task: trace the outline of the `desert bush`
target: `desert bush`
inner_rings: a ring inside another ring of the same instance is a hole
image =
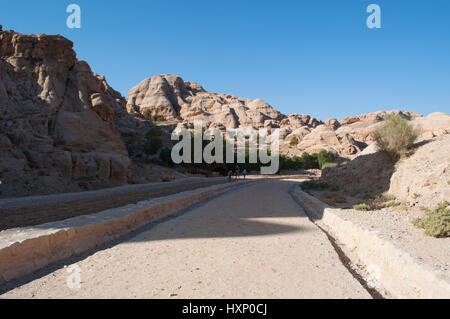
[[[299,144],[299,141],[297,137],[295,135],[290,141],[290,146],[295,146]]]
[[[329,163],[335,163],[335,157],[334,153],[325,150],[321,150],[317,155],[319,167],[321,169],[323,169],[324,164]]]
[[[152,121],[155,122],[164,122],[166,120],[165,117],[164,117],[160,115],[155,115],[151,117]]]
[[[142,112],[142,116],[143,115],[145,119],[150,120],[152,116],[151,111],[150,109],[146,109]]]
[[[412,147],[419,134],[418,130],[414,128],[410,122],[402,116],[398,114],[386,117],[383,124],[375,131],[374,135],[376,143],[380,150],[384,151],[394,160],[398,160]]]
[[[370,211],[372,210],[370,206],[366,204],[357,204],[359,205],[354,205],[353,208],[354,210],[363,211]]]
[[[413,221],[413,224],[417,227],[424,229],[426,235],[438,238],[450,237],[450,209],[447,209],[449,202],[442,202],[436,209],[432,211],[428,211],[426,216],[423,218],[419,218]]]

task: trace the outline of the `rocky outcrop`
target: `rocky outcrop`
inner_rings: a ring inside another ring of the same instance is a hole
[[[77,60],[72,42],[60,36],[38,35],[24,35],[9,31],[0,32],[0,168],[2,176],[1,196],[17,196],[33,194],[41,194],[99,188],[125,184],[129,174],[130,159],[116,124],[123,122],[122,117],[129,117],[125,107],[125,100],[115,91],[111,89],[104,78],[93,73],[86,62]]]
[[[345,118],[341,121],[330,119],[324,122],[304,114],[284,115],[265,102],[259,99],[253,100],[222,94],[208,92],[199,84],[192,82],[184,82],[180,77],[172,75],[158,75],[143,81],[129,92],[127,107],[129,111],[138,113],[170,123],[175,123],[176,127],[192,128],[194,121],[200,120],[206,128],[217,128],[223,131],[227,128],[231,129],[249,127],[256,128],[280,128],[281,152],[287,155],[300,155],[304,152],[316,153],[323,149],[331,151],[342,157],[353,158],[373,141],[373,132],[387,115],[399,113],[410,119],[421,118],[419,114],[400,111],[382,111]]]
[[[375,143],[371,144],[345,165],[333,168],[325,169],[322,174],[322,181],[333,186],[348,195],[365,199],[387,193],[394,196],[399,201],[415,207],[435,208],[438,204],[450,198],[450,165],[448,160],[450,156],[450,115],[442,113],[433,113],[426,117],[416,117],[412,119],[412,124],[422,131],[410,155],[395,163],[384,153],[379,151]]]
[[[450,199],[450,135],[447,135],[435,138],[417,149],[414,154],[398,163],[397,167],[391,179],[389,193],[394,195],[403,202],[406,202],[418,207],[435,208],[440,203]]]
[[[251,127],[260,128],[274,123],[276,124],[285,117],[272,107],[260,99],[254,100],[239,98],[229,95],[206,92],[199,84],[192,82],[184,82],[180,77],[172,75],[158,75],[143,81],[129,92],[127,109],[144,115],[153,117],[157,116],[161,121],[178,123],[182,126],[189,127],[195,120],[201,120],[206,128],[218,128],[224,130],[226,128]]]

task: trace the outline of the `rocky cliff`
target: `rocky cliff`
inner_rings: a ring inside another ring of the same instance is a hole
[[[0,196],[16,196],[75,191],[100,188],[125,184],[130,176],[130,158],[126,146],[127,136],[135,136],[139,121],[127,113],[125,99],[108,85],[105,78],[92,72],[88,64],[76,58],[72,42],[60,36],[19,34],[12,31],[2,31],[0,35],[0,171],[2,183]]]

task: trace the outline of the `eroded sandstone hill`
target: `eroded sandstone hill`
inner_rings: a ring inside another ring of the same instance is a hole
[[[126,112],[126,100],[116,91],[111,88],[103,77],[93,73],[87,63],[76,58],[72,42],[60,36],[40,35],[26,35],[4,30],[0,35],[0,171],[2,183],[0,189],[2,197],[65,192],[93,189],[126,184],[132,176],[132,162],[126,147],[131,148],[148,123],[140,121]]]
[[[340,122],[336,119],[329,119],[324,122],[305,114],[284,115],[268,104],[260,99],[252,100],[219,93],[209,93],[199,84],[192,82],[185,82],[180,77],[173,75],[158,75],[143,81],[129,92],[127,110],[166,122],[175,123],[180,127],[191,128],[194,120],[201,120],[205,128],[218,128],[222,130],[244,127],[263,128],[280,128],[281,152],[287,155],[300,155],[304,152],[313,153],[318,152],[322,149],[332,151],[343,157],[353,158],[357,155],[373,141],[372,132],[388,114],[401,113],[410,119],[421,118],[420,114],[401,111],[384,111],[345,118]]]

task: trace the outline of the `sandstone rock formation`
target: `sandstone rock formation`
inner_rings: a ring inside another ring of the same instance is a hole
[[[417,117],[412,120],[413,125],[421,129],[422,133],[418,140],[411,155],[394,164],[386,154],[379,152],[375,143],[371,144],[360,153],[357,157],[347,164],[338,167],[325,169],[322,174],[322,181],[336,187],[344,195],[356,197],[362,200],[384,194],[394,195],[397,200],[408,205],[433,209],[441,202],[450,199],[450,114],[434,113],[426,117]]]
[[[0,187],[1,196],[20,196],[34,194],[42,194],[93,189],[126,184],[131,173],[129,156],[126,146],[128,137],[135,139],[139,121],[128,114],[125,99],[108,85],[104,77],[94,74],[86,62],[77,60],[72,42],[60,36],[38,35],[24,35],[9,31],[2,31],[0,35],[0,171],[2,183]]]
[[[304,114],[284,115],[260,99],[253,100],[222,94],[208,92],[199,84],[192,82],[184,82],[180,77],[172,75],[158,75],[143,81],[129,92],[127,107],[129,111],[150,115],[185,128],[191,128],[194,120],[200,120],[206,128],[217,128],[222,130],[249,127],[256,128],[280,128],[281,152],[287,155],[300,155],[304,152],[316,153],[323,149],[331,151],[342,157],[353,158],[373,141],[372,133],[382,120],[389,114],[400,113],[411,119],[421,118],[420,114],[400,111],[382,111],[345,118],[340,122],[336,119],[330,119],[324,122]]]

